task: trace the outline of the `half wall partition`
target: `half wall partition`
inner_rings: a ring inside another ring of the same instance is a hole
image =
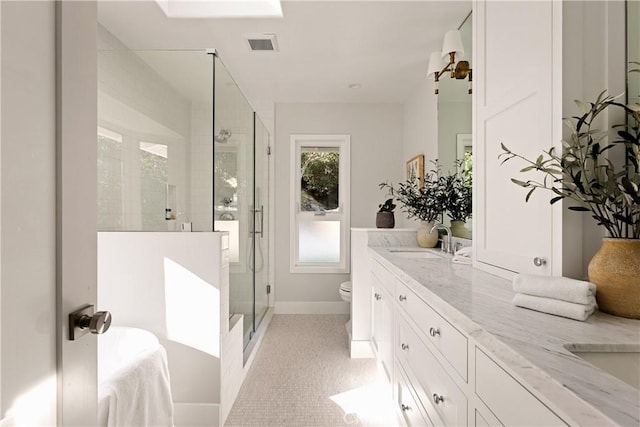
[[[102,43],[110,46],[98,52],[98,201],[98,231],[166,231],[228,231],[230,238],[230,314],[244,314],[244,343],[246,348],[268,308],[268,195],[269,163],[267,157],[268,133],[217,55],[202,50],[184,51],[130,51],[108,33],[101,32]]]

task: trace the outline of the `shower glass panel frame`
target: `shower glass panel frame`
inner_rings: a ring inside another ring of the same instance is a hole
[[[265,127],[251,107],[220,59],[216,56],[214,86],[214,161],[215,165],[214,206],[213,220],[215,229],[229,231],[230,238],[230,314],[243,314],[243,342],[246,349],[268,309],[268,287],[269,261],[268,228],[269,173],[267,151],[269,135]]]

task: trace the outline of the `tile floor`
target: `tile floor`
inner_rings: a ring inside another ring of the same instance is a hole
[[[225,425],[229,427],[248,426],[397,426],[392,402],[374,360],[370,359],[350,359],[348,353],[348,338],[344,325],[348,319],[346,315],[275,315],[271,323]]]

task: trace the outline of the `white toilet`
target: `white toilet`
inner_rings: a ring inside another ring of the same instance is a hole
[[[343,301],[348,302],[350,305],[352,298],[352,281],[347,281],[340,284],[339,292],[341,297]],[[344,325],[350,337],[351,335],[351,319]]]
[[[342,282],[340,285],[339,292],[341,297],[343,301],[347,302],[351,302],[352,286],[352,282],[350,281],[345,281],[347,282]]]

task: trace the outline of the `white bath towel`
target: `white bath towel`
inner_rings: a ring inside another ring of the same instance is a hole
[[[517,293],[513,299],[513,304],[517,306],[572,319],[582,321],[586,320],[597,308],[595,297],[591,296],[590,302],[586,304],[580,304],[554,299],[522,294]]]
[[[452,258],[452,263],[468,264],[468,265],[472,264],[472,247],[464,247],[455,252],[453,257]]]
[[[589,304],[596,294],[596,286],[588,281],[583,281],[562,277],[557,277],[519,274],[514,277],[513,282],[513,290],[519,293],[541,297],[551,298],[579,304]]]
[[[157,347],[140,354],[127,365],[115,372],[99,386],[99,392],[98,417],[99,425],[112,427],[119,426],[173,426],[173,406],[166,352],[163,346],[159,345]]]

